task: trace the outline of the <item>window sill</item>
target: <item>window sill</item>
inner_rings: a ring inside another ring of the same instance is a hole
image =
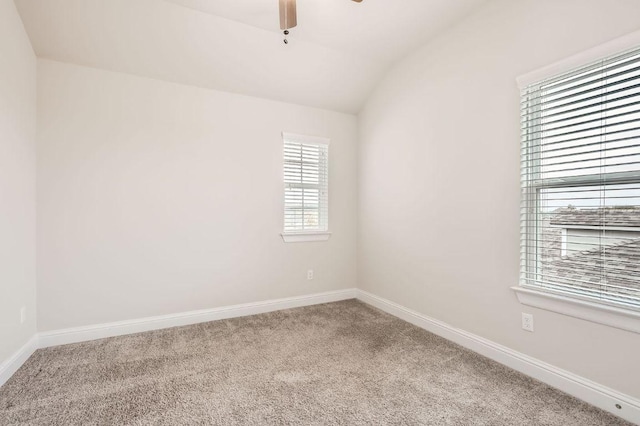
[[[625,309],[612,306],[604,305],[554,294],[543,292],[533,289],[517,286],[512,288],[515,292],[521,304],[538,308],[574,317],[601,324],[636,333],[640,333],[640,312]]]
[[[331,234],[330,232],[302,232],[298,233],[282,233],[281,235],[285,243],[308,242],[315,242],[326,241],[330,238]]]

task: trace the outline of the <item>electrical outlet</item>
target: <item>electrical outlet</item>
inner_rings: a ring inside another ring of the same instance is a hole
[[[23,324],[25,323],[26,319],[26,308],[24,305],[20,310],[20,323]]]
[[[533,332],[534,328],[533,315],[531,314],[522,313],[522,329],[527,330],[525,331]]]
[[[310,269],[310,270],[307,271],[307,280],[313,280],[314,278],[314,271]]]

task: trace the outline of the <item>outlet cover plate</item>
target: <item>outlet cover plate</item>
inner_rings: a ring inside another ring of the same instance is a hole
[[[533,316],[532,314],[522,313],[522,329],[527,330],[525,331],[533,332],[534,330]]]

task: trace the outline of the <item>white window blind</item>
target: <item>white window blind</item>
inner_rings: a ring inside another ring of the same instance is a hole
[[[328,230],[328,157],[329,143],[327,139],[283,133],[284,147],[284,183],[285,187],[284,204],[284,233],[315,232],[324,232]]]
[[[523,193],[521,211],[521,286],[633,309],[640,309],[640,48],[599,61],[590,65],[528,86],[522,90],[521,106],[522,120],[521,180]]]

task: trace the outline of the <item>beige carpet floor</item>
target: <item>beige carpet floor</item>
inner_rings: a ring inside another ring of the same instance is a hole
[[[0,390],[0,424],[59,425],[278,425],[288,424],[321,425],[370,425],[374,424],[417,425],[618,425],[626,422],[472,352],[357,301],[353,300],[226,320],[38,350]]]

